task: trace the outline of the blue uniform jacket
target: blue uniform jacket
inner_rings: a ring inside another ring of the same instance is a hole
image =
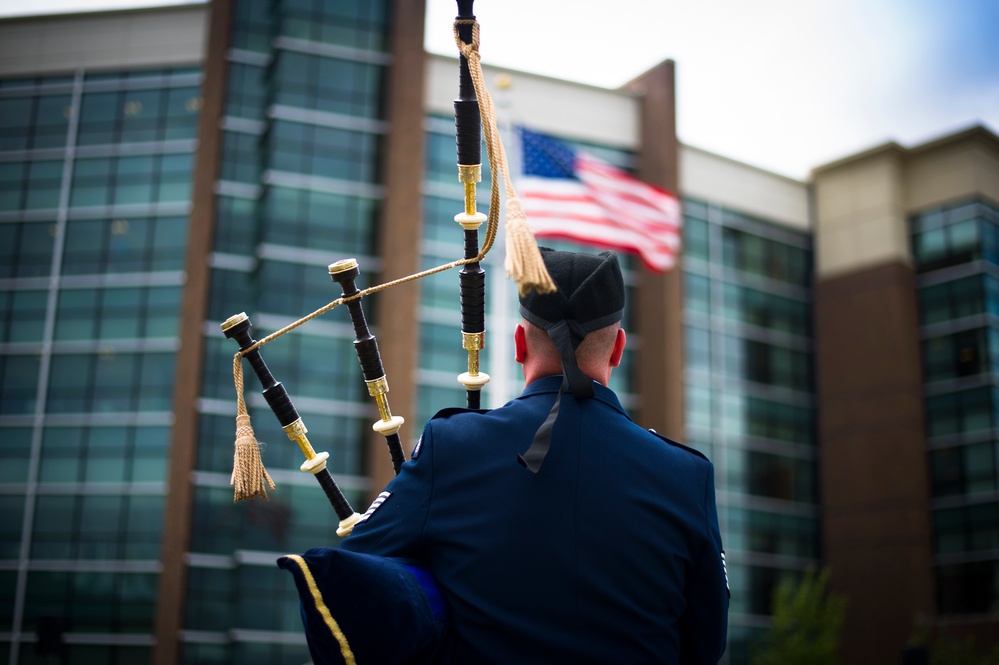
[[[612,391],[595,383],[595,398],[578,401],[569,393],[564,394],[547,459],[535,475],[516,462],[550,411],[562,379],[555,375],[531,383],[519,398],[494,411],[445,410],[429,421],[414,454],[341,546],[349,550],[414,560],[427,567],[439,582],[451,612],[451,658],[456,664],[617,663],[716,664],[724,650],[727,626],[728,591],[716,511],[712,464],[700,454],[665,440],[631,422]]]

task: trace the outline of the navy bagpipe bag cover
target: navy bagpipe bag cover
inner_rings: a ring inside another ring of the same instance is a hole
[[[311,549],[300,555],[288,555],[277,559],[278,566],[292,573],[301,599],[301,615],[312,659],[316,665],[421,665],[441,662],[447,630],[446,607],[435,581],[427,571],[394,559],[325,547]]]

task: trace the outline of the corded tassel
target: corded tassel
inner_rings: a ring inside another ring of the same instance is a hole
[[[505,266],[508,275],[512,277],[517,284],[520,295],[526,295],[532,288],[542,294],[557,291],[556,287],[545,266],[534,236],[527,223],[526,217],[517,198],[508,198],[506,203],[507,209],[505,229],[507,240]]]
[[[234,355],[233,366],[234,383],[237,395],[236,435],[234,447],[234,463],[230,483],[234,488],[234,503],[254,498],[268,498],[265,484],[275,491],[275,484],[264,467],[260,454],[260,448],[251,425],[243,394],[242,354],[238,353]]]
[[[260,449],[250,422],[249,414],[239,414],[236,419],[236,437],[234,451],[234,464],[230,483],[234,488],[234,502],[257,498],[268,498],[266,487],[268,485],[273,492],[275,485],[264,466],[260,454]]]
[[[480,256],[484,255],[492,243],[491,239],[499,196],[496,179],[498,174],[502,176],[507,196],[506,231],[507,245],[504,263],[507,274],[517,283],[520,295],[524,295],[534,288],[540,293],[550,293],[557,290],[542,260],[537,244],[518,199],[509,172],[507,160],[498,128],[492,100],[485,86],[479,51],[479,24],[473,19],[457,19],[454,24],[454,37],[459,51],[468,61],[470,74],[479,104],[483,131],[493,179],[490,206],[490,223]],[[463,43],[457,28],[460,23],[472,23],[472,43]]]

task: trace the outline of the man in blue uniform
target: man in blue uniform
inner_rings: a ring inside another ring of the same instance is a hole
[[[727,626],[728,589],[716,512],[712,465],[702,455],[633,424],[606,383],[622,356],[626,338],[620,324],[624,302],[623,280],[616,257],[608,252],[598,255],[541,250],[559,292],[521,297],[522,322],[515,330],[516,360],[522,364],[526,386],[521,396],[492,411],[444,410],[428,422],[414,454],[342,544],[343,549],[409,560],[426,567],[438,581],[451,612],[450,659],[457,664],[651,663],[716,664],[724,650]]]

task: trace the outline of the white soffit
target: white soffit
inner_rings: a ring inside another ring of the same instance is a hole
[[[581,141],[587,141],[633,150],[637,147],[639,110],[637,97],[629,93],[569,82],[516,71],[484,66],[485,83],[493,100],[499,122],[525,125],[535,130]],[[457,59],[428,53],[425,109],[430,113],[453,115],[453,102],[458,93],[459,67]]]
[[[703,200],[801,230],[807,230],[811,228],[808,184],[689,146],[681,146],[679,159],[680,188],[683,195]]]
[[[0,21],[0,76],[35,75],[71,72],[81,67],[90,70],[199,64],[204,58],[209,10],[204,6],[183,6],[164,9],[49,16]]]

